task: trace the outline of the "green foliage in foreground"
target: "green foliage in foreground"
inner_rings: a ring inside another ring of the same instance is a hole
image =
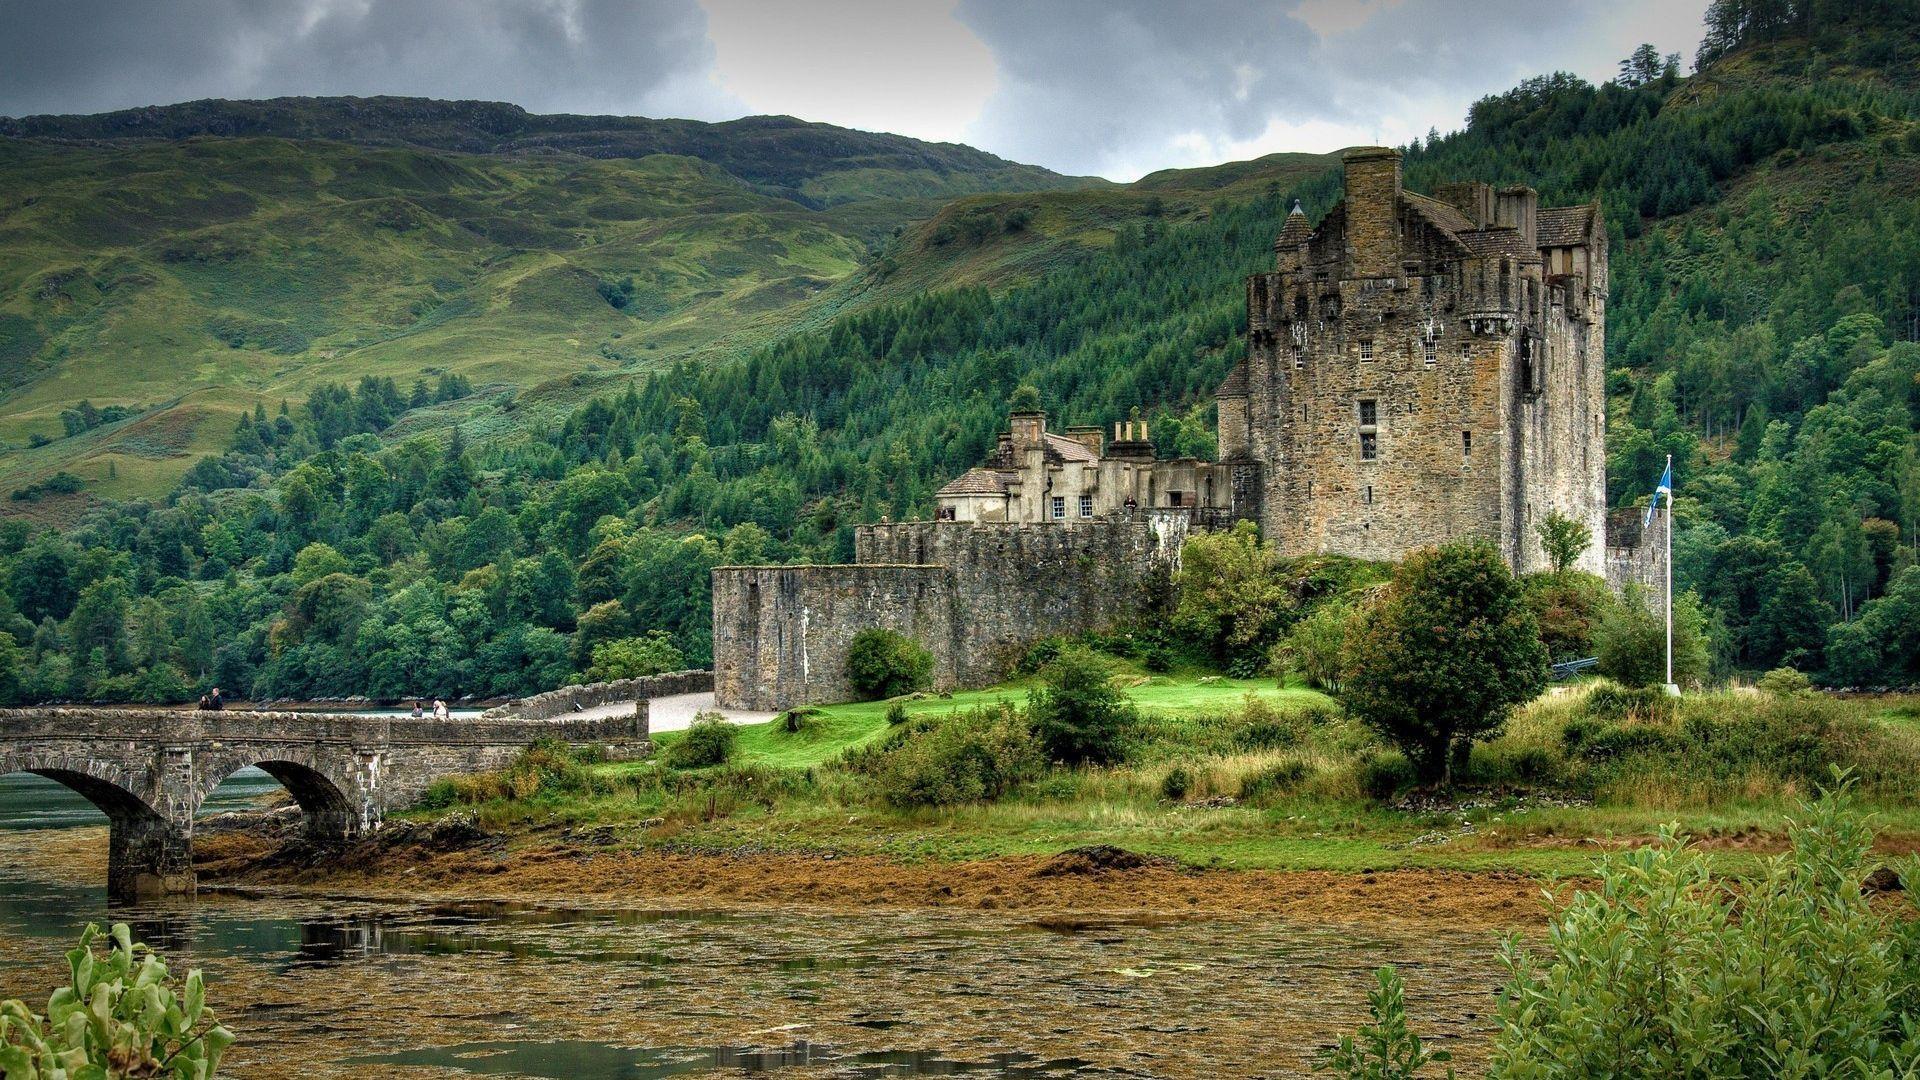
[[[850,642],[845,663],[849,683],[857,694],[864,699],[890,698],[922,689],[930,684],[934,663],[932,653],[911,638],[888,629],[870,628],[858,632]]]
[[[202,973],[192,969],[181,984],[171,978],[166,965],[150,947],[132,941],[127,924],[112,926],[109,951],[103,958],[91,947],[99,935],[98,926],[88,925],[76,947],[67,954],[72,980],[51,994],[45,1015],[34,1014],[21,999],[0,1001],[0,1075],[12,1080],[106,1080],[110,1077],[169,1077],[175,1080],[206,1080],[215,1075],[222,1055],[235,1039],[206,1006]]]
[[[1515,938],[1501,952],[1511,975],[1502,993],[1490,1076],[1505,1078],[1911,1076],[1920,1066],[1920,928],[1910,893],[1902,893],[1903,911],[1877,909],[1866,880],[1875,869],[1872,826],[1853,806],[1846,782],[1803,808],[1789,828],[1790,852],[1767,859],[1758,874],[1736,881],[1715,879],[1701,853],[1670,828],[1657,845],[1619,854],[1606,863],[1598,889],[1580,890],[1554,920],[1544,950],[1534,951]],[[1410,1040],[1402,999],[1384,992],[1374,998],[1381,1011],[1357,1041],[1344,1041],[1335,1071],[1346,1077],[1411,1076],[1415,1071],[1383,1072],[1380,1061],[1405,1061]],[[1920,880],[1920,864],[1908,859],[1899,876],[1909,886]]]
[[[1412,1032],[1407,1023],[1404,999],[1404,985],[1395,969],[1389,966],[1376,971],[1376,985],[1368,994],[1371,1022],[1360,1026],[1354,1034],[1343,1037],[1338,1047],[1315,1064],[1316,1070],[1355,1080],[1405,1080],[1418,1076],[1431,1064],[1444,1064],[1452,1059],[1448,1051],[1427,1051],[1418,1035]],[[1454,1071],[1450,1067],[1445,1074],[1452,1078]]]
[[[697,714],[682,739],[672,744],[664,756],[667,763],[679,768],[702,768],[725,764],[734,756],[738,733],[733,725],[717,713],[703,712]]]
[[[1081,646],[1068,646],[1040,672],[1043,685],[1029,697],[1029,716],[1040,745],[1051,760],[1071,764],[1115,762],[1125,757],[1127,741],[1138,720],[1138,711],[1126,694],[1113,685],[1115,667],[1109,660]]]

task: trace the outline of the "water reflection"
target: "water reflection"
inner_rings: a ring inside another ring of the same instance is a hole
[[[580,1076],[615,1080],[653,1080],[721,1069],[756,1074],[805,1067],[845,1080],[876,1078],[983,1074],[1013,1079],[1114,1076],[1119,1073],[1091,1069],[1088,1062],[1073,1058],[1046,1060],[1024,1053],[998,1053],[978,1061],[952,1059],[937,1051],[887,1051],[847,1052],[803,1041],[772,1048],[730,1047],[698,1048],[682,1047],[630,1049],[586,1040],[472,1043],[350,1058],[345,1065],[441,1066],[479,1075],[507,1075],[571,1080]]]

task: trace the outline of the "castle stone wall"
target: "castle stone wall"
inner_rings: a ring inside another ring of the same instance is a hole
[[[956,686],[954,578],[943,566],[871,565],[718,567],[713,572],[715,696],[723,707],[763,710],[784,709],[803,704],[848,701],[854,696],[846,675],[845,657],[852,638],[863,629],[878,627],[908,635],[930,650],[935,658],[935,686]]]
[[[1668,520],[1664,512],[1656,515],[1650,524],[1645,524],[1644,510],[1624,509],[1607,514],[1604,547],[1604,577],[1615,593],[1623,593],[1628,585],[1637,585],[1646,590],[1650,602],[1658,603],[1665,583],[1664,565]]]
[[[715,694],[723,707],[766,709],[848,700],[854,695],[845,673],[845,655],[854,635],[872,626],[894,630],[917,640],[935,656],[935,686],[947,688],[986,686],[1004,677],[1026,644],[1043,637],[1107,628],[1139,613],[1174,566],[1190,525],[1188,513],[1142,511],[1135,519],[1044,524],[919,522],[858,526],[853,566],[720,567],[713,574]]]

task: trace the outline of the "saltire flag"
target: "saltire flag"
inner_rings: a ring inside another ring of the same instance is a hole
[[[1650,526],[1656,509],[1659,505],[1662,496],[1666,497],[1670,506],[1672,495],[1672,489],[1671,458],[1669,458],[1647,511],[1642,527]]]

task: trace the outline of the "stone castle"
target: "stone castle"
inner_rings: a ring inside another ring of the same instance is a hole
[[[1044,412],[1016,410],[990,457],[937,492],[936,521],[861,526],[853,566],[721,567],[714,572],[715,689],[723,705],[772,709],[848,697],[843,654],[853,634],[872,625],[900,630],[932,649],[941,686],[990,684],[1031,639],[1104,627],[1135,613],[1174,566],[1187,533],[1255,520],[1265,542],[1287,555],[1334,553],[1384,561],[1451,539],[1487,539],[1518,572],[1546,567],[1535,526],[1554,511],[1586,523],[1596,539],[1578,566],[1619,583],[1649,576],[1645,537],[1608,534],[1605,495],[1604,342],[1608,238],[1596,204],[1543,209],[1534,190],[1472,182],[1443,185],[1432,198],[1404,188],[1398,151],[1364,147],[1346,153],[1344,198],[1313,227],[1296,204],[1275,244],[1275,268],[1249,278],[1246,356],[1216,391],[1219,460],[1159,459],[1142,421],[1095,427],[1049,432]]]

